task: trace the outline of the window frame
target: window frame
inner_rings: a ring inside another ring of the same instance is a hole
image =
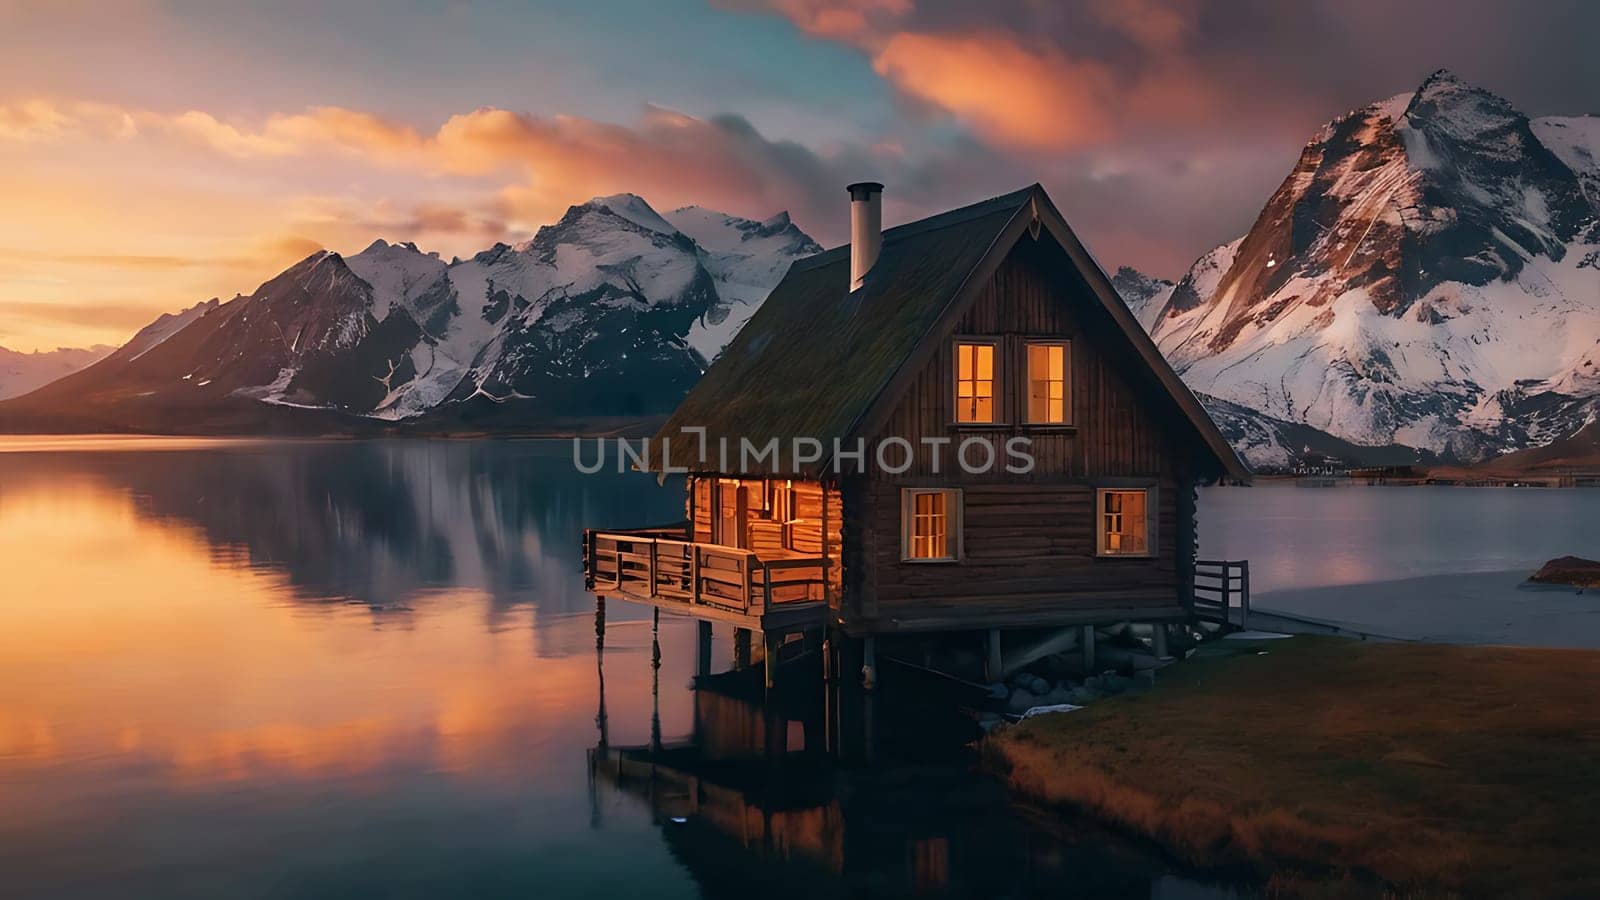
[[[947,564],[960,562],[963,557],[964,545],[962,525],[963,491],[959,488],[919,487],[901,488],[901,562],[917,564]],[[946,549],[951,555],[939,557],[917,557],[912,555],[916,497],[923,494],[940,494],[945,496]]]
[[[1120,559],[1148,559],[1158,556],[1159,512],[1159,488],[1153,484],[1111,484],[1095,487],[1094,517],[1095,553],[1097,558]],[[1145,550],[1138,552],[1114,551],[1107,549],[1108,535],[1105,525],[1107,498],[1114,493],[1142,493],[1145,497]]]
[[[1030,427],[1045,428],[1070,428],[1074,426],[1073,406],[1072,348],[1070,338],[1028,338],[1023,341],[1022,416],[1022,421]],[[1062,421],[1037,420],[1032,417],[1032,351],[1033,347],[1061,347],[1063,360],[1062,381]]]
[[[955,336],[951,343],[950,395],[951,399],[951,425],[962,428],[981,428],[1005,425],[1003,402],[1004,391],[1002,341],[997,337]],[[991,385],[991,419],[986,421],[966,421],[961,418],[961,398],[960,355],[962,346],[988,346],[992,352]]]

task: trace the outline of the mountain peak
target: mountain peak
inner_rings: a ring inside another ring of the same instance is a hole
[[[1441,67],[1430,73],[1420,84],[1417,92],[1422,93],[1431,89],[1473,89],[1473,86],[1466,82],[1448,68]]]
[[[1450,123],[1452,130],[1462,131],[1464,136],[1471,136],[1523,117],[1509,101],[1485,89],[1468,83],[1446,69],[1439,69],[1429,75],[1417,89],[1407,111],[1412,120],[1425,119],[1438,123]]]
[[[594,198],[583,205],[588,208],[608,211],[641,227],[666,234],[676,233],[676,229],[657,213],[643,198],[631,193],[619,193]]]

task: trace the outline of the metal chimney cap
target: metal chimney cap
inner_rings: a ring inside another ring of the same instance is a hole
[[[846,187],[852,200],[869,200],[873,193],[882,193],[884,189],[884,184],[876,182],[865,181],[850,184]]]

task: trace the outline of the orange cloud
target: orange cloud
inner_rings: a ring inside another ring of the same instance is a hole
[[[785,17],[808,34],[854,46],[867,54],[876,72],[902,94],[947,113],[983,137],[1009,149],[1051,154],[1112,141],[1143,117],[1156,116],[1169,126],[1174,119],[1193,121],[1216,107],[1205,78],[1186,56],[1200,14],[1196,0],[1084,0],[1072,4],[1024,3],[979,7],[898,0],[726,0],[733,8],[762,10]]]
[[[414,159],[424,150],[424,141],[415,130],[366,113],[335,107],[315,107],[304,113],[272,116],[259,128],[250,131],[219,120],[208,113],[192,110],[164,120],[149,114],[178,133],[228,155],[241,158],[296,155],[319,149],[333,148],[373,156],[391,163],[404,163]]]
[[[874,22],[906,14],[912,10],[912,0],[777,0],[771,5],[775,10],[792,21],[802,30],[810,34],[831,39],[869,39]]]
[[[1183,45],[1192,31],[1197,12],[1192,3],[1181,0],[1094,0],[1088,7],[1090,13],[1098,22],[1126,36],[1150,51],[1172,51]]]
[[[113,138],[128,138],[138,133],[133,115],[110,105],[80,101],[64,104],[45,99],[31,99],[0,106],[0,140],[24,142],[35,142],[53,140],[67,135],[89,132]]]
[[[1071,59],[1053,50],[1030,50],[999,34],[943,35],[904,33],[893,36],[873,60],[875,70],[904,92],[946,110],[973,125],[979,131],[1005,143],[1035,150],[1060,150],[1102,139],[1111,131],[1115,119],[1109,107],[1116,94],[1112,72],[1095,61]]]

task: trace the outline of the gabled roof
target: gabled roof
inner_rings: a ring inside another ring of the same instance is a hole
[[[651,463],[659,462],[659,440],[671,438],[671,465],[695,471],[716,471],[718,438],[727,437],[735,461],[741,437],[759,446],[772,438],[814,437],[830,450],[833,443],[870,435],[917,372],[921,363],[976,298],[1013,246],[1033,227],[1054,238],[1165,394],[1193,427],[1219,475],[1243,481],[1250,475],[1199,403],[1167,363],[1039,185],[884,231],[880,255],[859,291],[849,292],[850,249],[847,244],[796,262],[760,308],[658,432]],[[686,429],[705,427],[711,464],[701,464],[699,442]],[[807,472],[827,469],[827,456]],[[789,468],[789,448],[785,443],[782,463]]]

